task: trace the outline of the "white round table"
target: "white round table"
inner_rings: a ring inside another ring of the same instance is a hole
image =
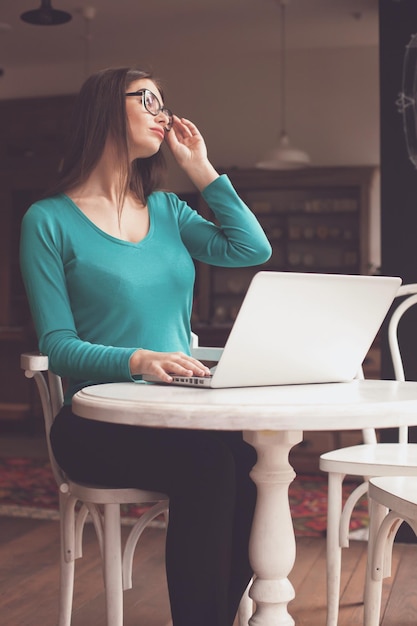
[[[250,594],[256,604],[256,610],[250,621],[251,626],[292,626],[295,622],[288,612],[287,603],[294,598],[294,590],[288,578],[294,564],[296,547],[287,489],[296,475],[288,460],[289,450],[302,440],[302,431],[341,430],[390,427],[417,424],[417,382],[356,380],[343,383],[224,389],[199,389],[138,383],[116,383],[96,385],[82,389],[73,397],[73,411],[80,416],[94,420],[144,426],[243,431],[243,437],[257,450],[257,462],[251,473],[257,488],[257,501],[250,544],[250,558],[255,576]]]

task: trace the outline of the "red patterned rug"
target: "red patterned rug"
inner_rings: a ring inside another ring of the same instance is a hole
[[[34,459],[15,457],[0,459],[0,516],[29,517],[40,519],[58,519],[58,497],[57,488],[48,461],[41,459]],[[324,537],[326,529],[327,503],[327,475],[298,475],[290,487],[289,494],[293,521],[296,535],[301,536]],[[368,523],[367,500],[363,498],[355,510],[351,525],[351,531],[356,531],[367,527]],[[131,506],[122,507],[122,515],[125,522],[129,523],[143,513],[147,508]],[[344,497],[345,499],[356,484],[347,482],[344,486]]]

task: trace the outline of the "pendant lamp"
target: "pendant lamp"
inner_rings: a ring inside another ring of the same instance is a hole
[[[303,168],[310,164],[310,157],[303,151],[292,146],[286,130],[286,6],[289,0],[278,0],[281,7],[281,112],[281,131],[278,146],[269,151],[260,162],[256,163],[256,167],[261,169],[280,170],[286,170]]]
[[[41,0],[41,5],[39,9],[30,10],[25,12],[20,15],[21,20],[33,25],[48,26],[60,25],[66,23],[72,19],[72,15],[65,11],[53,9],[51,4],[51,0]]]

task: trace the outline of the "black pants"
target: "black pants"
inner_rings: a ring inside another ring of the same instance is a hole
[[[70,407],[64,407],[55,420],[51,433],[51,441],[56,460],[71,479],[114,487],[130,487],[156,490],[166,493],[171,501],[166,548],[166,568],[172,615],[174,626],[232,626],[241,597],[252,575],[248,559],[248,544],[256,497],[256,488],[248,474],[256,461],[256,454],[253,448],[244,442],[241,433],[233,432],[149,428],[98,422],[74,416]]]

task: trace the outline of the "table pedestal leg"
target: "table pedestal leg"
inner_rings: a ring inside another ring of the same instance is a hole
[[[302,431],[281,432],[263,431],[258,432],[246,431],[243,438],[257,450],[257,462],[250,474],[257,487],[257,501],[249,549],[250,560],[254,573],[254,582],[250,590],[250,596],[256,604],[256,610],[249,622],[250,626],[294,626],[294,621],[287,609],[288,602],[294,598],[294,590],[288,578],[295,561],[295,538],[288,496],[288,489],[296,474],[289,463],[288,455],[291,448],[302,440]]]

